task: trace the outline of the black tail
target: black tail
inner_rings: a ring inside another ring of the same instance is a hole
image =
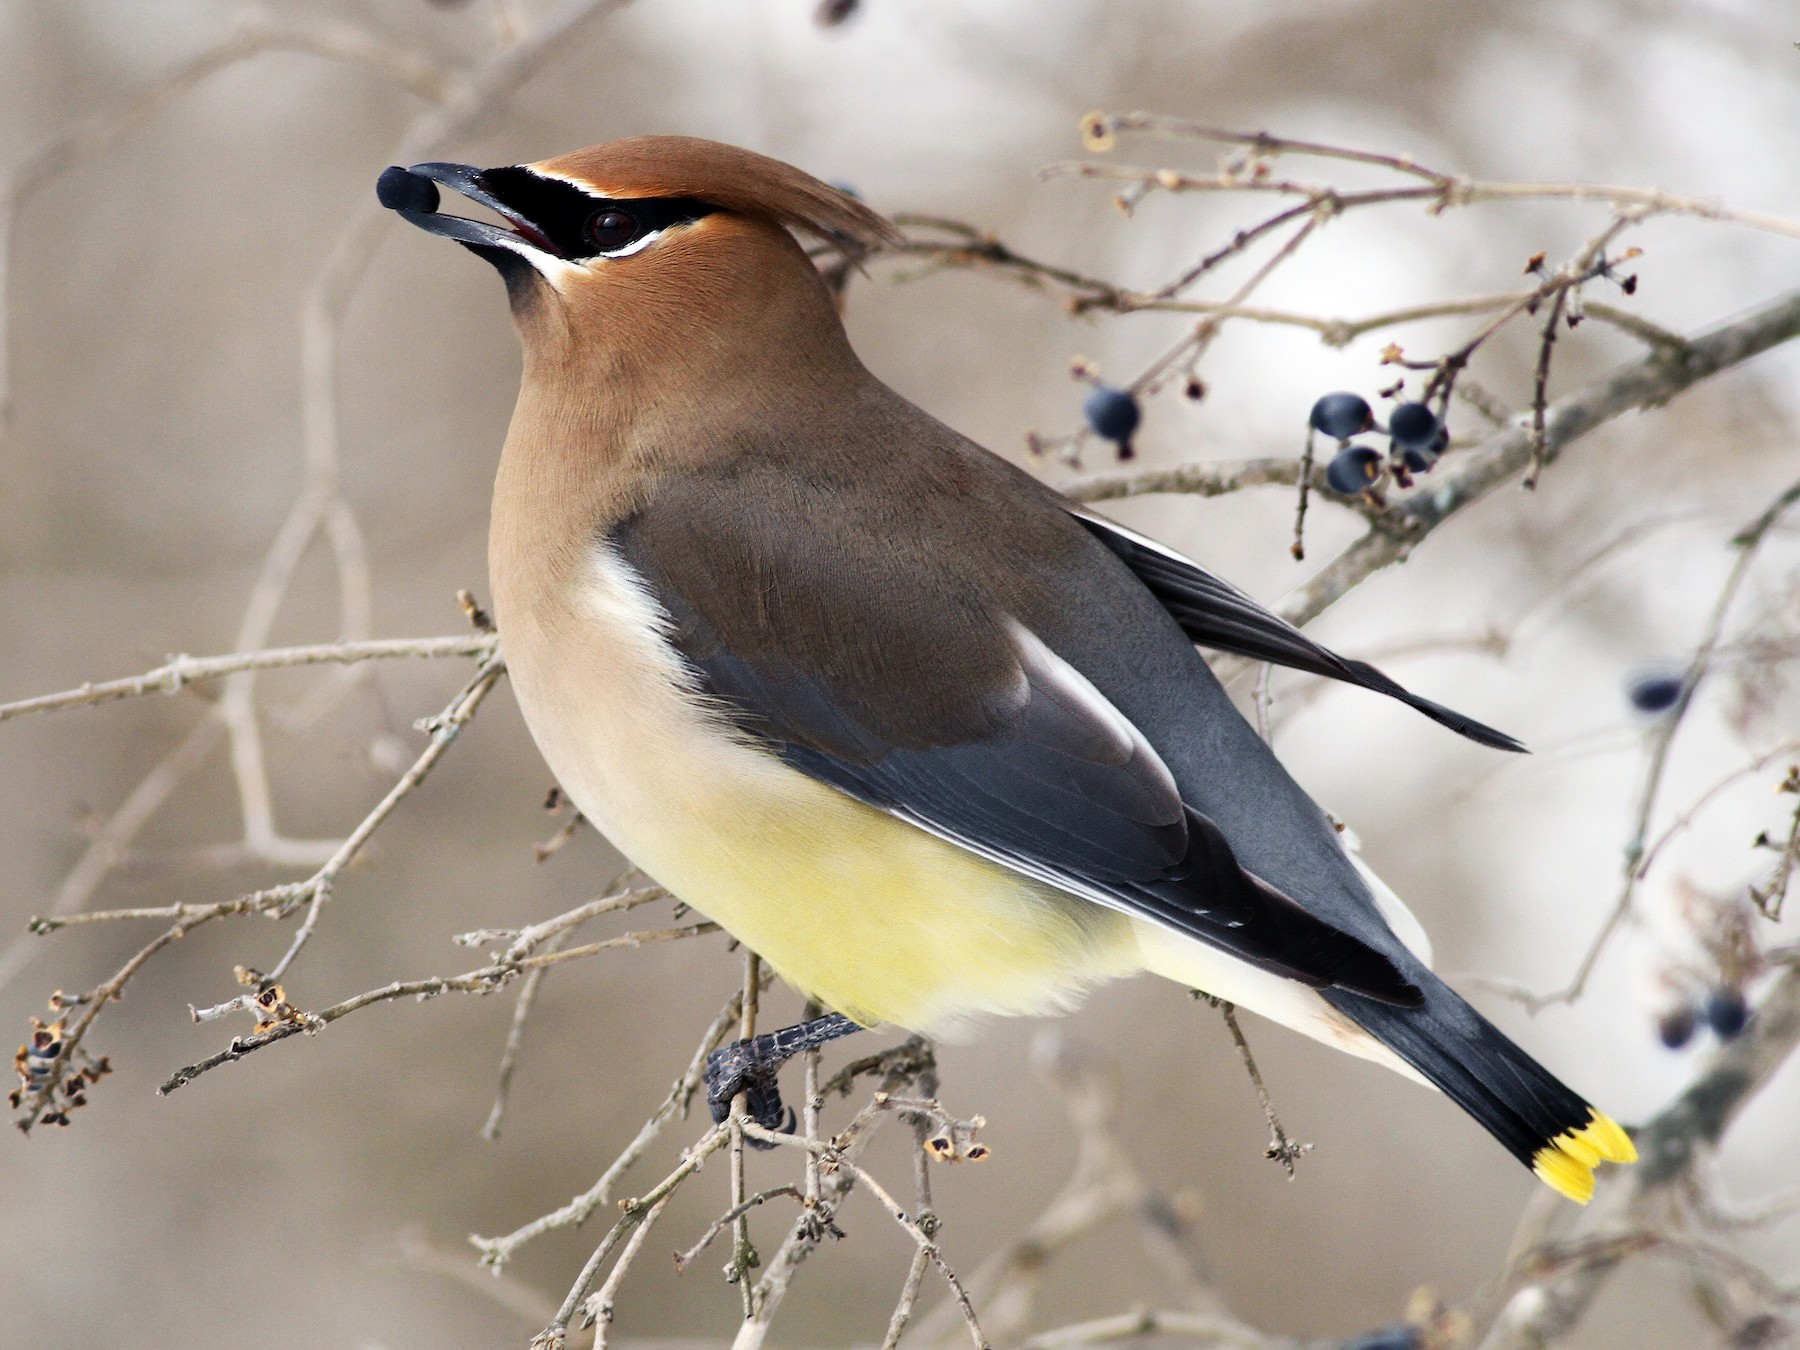
[[[1636,1153],[1624,1131],[1538,1064],[1441,981],[1422,970],[1413,976],[1425,993],[1424,1007],[1409,1009],[1381,1003],[1336,989],[1321,991],[1330,1002],[1424,1075],[1550,1186],[1584,1204],[1593,1191],[1593,1167],[1598,1161],[1634,1162]]]

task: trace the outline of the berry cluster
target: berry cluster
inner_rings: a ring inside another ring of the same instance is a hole
[[[1353,496],[1375,488],[1386,473],[1400,486],[1410,486],[1410,474],[1428,472],[1448,446],[1449,432],[1438,414],[1422,402],[1402,402],[1391,409],[1385,429],[1377,423],[1368,401],[1355,393],[1339,392],[1323,395],[1313,406],[1308,420],[1311,430],[1339,441],[1338,451],[1327,467],[1326,480],[1334,491]],[[1386,455],[1371,446],[1352,444],[1352,439],[1369,432],[1384,432],[1390,438]]]
[[[1736,988],[1722,987],[1709,991],[1700,1002],[1686,1001],[1664,1012],[1658,1020],[1658,1034],[1663,1044],[1670,1049],[1680,1049],[1691,1041],[1702,1021],[1722,1040],[1732,1040],[1742,1033],[1750,1019],[1749,1005],[1743,993]]]
[[[1684,931],[1678,946],[1664,951],[1653,963],[1657,1035],[1671,1051],[1689,1045],[1703,1026],[1722,1041],[1731,1041],[1743,1033],[1754,1017],[1747,992],[1769,964],[1757,941],[1756,908],[1740,889],[1723,896],[1709,892],[1682,877],[1672,890],[1672,916]]]

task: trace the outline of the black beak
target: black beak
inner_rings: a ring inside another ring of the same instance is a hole
[[[391,165],[379,176],[376,189],[379,203],[421,229],[483,251],[498,248],[517,255],[521,244],[556,257],[564,256],[545,233],[493,193],[480,171],[468,165],[431,161],[406,168]],[[438,214],[439,182],[507,219],[512,229],[459,217]]]

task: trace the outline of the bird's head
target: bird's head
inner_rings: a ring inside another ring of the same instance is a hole
[[[387,169],[378,182],[379,201],[419,228],[461,243],[500,270],[527,347],[596,338],[600,334],[639,342],[746,320],[804,291],[804,308],[815,310],[822,292],[815,271],[789,231],[799,231],[857,253],[896,240],[892,224],[851,195],[775,159],[721,143],[688,137],[643,135],[528,164],[486,169],[442,161]],[[500,215],[504,226],[439,212],[439,184]]]

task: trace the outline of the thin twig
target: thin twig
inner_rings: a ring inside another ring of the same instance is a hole
[[[675,1255],[674,1263],[678,1271],[684,1271],[711,1243],[728,1226],[732,1226],[754,1209],[775,1198],[792,1197],[805,1202],[800,1187],[792,1183],[787,1183],[749,1195],[709,1224],[698,1239],[688,1249]]]
[[[1315,431],[1309,424],[1297,473],[1298,490],[1290,554],[1296,562],[1305,559],[1304,528],[1309,501],[1311,481],[1315,468]]]
[[[1556,292],[1541,331],[1538,356],[1535,364],[1531,408],[1530,460],[1521,482],[1525,488],[1535,488],[1543,468],[1543,456],[1545,445],[1544,423],[1548,405],[1548,386],[1552,354],[1570,294],[1568,288]]]
[[[494,1099],[489,1114],[480,1131],[480,1138],[490,1142],[498,1141],[508,1104],[512,1080],[523,1044],[525,1029],[534,1007],[539,989],[548,971],[549,966],[538,966],[526,972],[515,997],[513,1014],[499,1065]],[[557,952],[564,946],[573,930],[571,927],[553,935],[543,946],[546,954]]]
[[[740,1091],[733,1099],[730,1109],[730,1173],[732,1206],[734,1211],[732,1255],[727,1268],[727,1278],[738,1286],[745,1319],[755,1313],[755,1284],[750,1273],[761,1261],[750,1239],[747,1211],[744,1125],[748,1118],[748,1091]],[[740,1006],[739,1039],[748,1041],[755,1036],[761,973],[760,959],[755,952],[746,948],[744,954],[744,981]]]
[[[62,1035],[62,1049],[52,1062],[44,1066],[39,1085],[19,1102],[15,1123],[27,1135],[48,1110],[74,1064],[85,1039],[101,1012],[113,1001],[121,997],[126,986],[152,957],[218,915],[207,913],[180,920],[129,958],[114,975],[83,997],[81,1013]]]
[[[866,1171],[831,1144],[819,1143],[765,1129],[750,1121],[740,1127],[746,1136],[779,1147],[797,1148],[816,1153],[833,1166],[850,1172],[864,1189],[875,1198],[938,1270],[949,1287],[977,1350],[991,1350],[973,1306],[960,1281],[936,1244],[915,1219]]]
[[[499,1271],[520,1248],[543,1234],[582,1225],[595,1211],[609,1201],[618,1182],[652,1144],[668,1121],[682,1113],[702,1082],[707,1056],[741,1018],[741,995],[735,993],[705,1031],[681,1076],[638,1132],[590,1188],[562,1206],[508,1234],[495,1238],[472,1237],[471,1242],[481,1253],[483,1262]]]
[[[1785,970],[1762,1002],[1744,1034],[1714,1050],[1695,1082],[1633,1135],[1641,1162],[1621,1174],[1578,1219],[1583,1227],[1596,1235],[1639,1232],[1666,1217],[1668,1196],[1687,1181],[1740,1114],[1800,1044],[1800,966]],[[1586,1247],[1562,1245],[1562,1256],[1547,1261],[1557,1250],[1556,1240],[1536,1231],[1542,1216],[1530,1210],[1506,1268],[1470,1310],[1477,1334],[1471,1341],[1487,1350],[1525,1350],[1546,1345],[1578,1323],[1628,1252],[1602,1243]],[[1516,1301],[1514,1295],[1533,1285],[1531,1297]]]
[[[1218,1312],[1220,1299],[1191,1254],[1188,1228],[1177,1207],[1155,1190],[1132,1162],[1119,1135],[1120,1100],[1105,1063],[1059,1031],[1047,1030],[1035,1039],[1031,1058],[1038,1075],[1062,1106],[1076,1135],[1077,1155],[1066,1182],[1040,1213],[979,1267],[965,1283],[982,1310],[983,1325],[993,1339],[1004,1342],[1022,1335],[1056,1254],[1115,1221],[1126,1220],[1148,1258],[1192,1306]],[[920,1342],[935,1345],[949,1340],[957,1309],[944,1303],[917,1323]]]
[[[915,1113],[912,1118],[914,1142],[912,1155],[915,1197],[914,1211],[921,1231],[935,1240],[941,1225],[932,1203],[930,1176],[931,1139],[934,1123],[928,1113]],[[925,1248],[915,1249],[882,1342],[881,1350],[896,1350],[909,1324],[930,1259]],[[917,1087],[926,1098],[934,1098],[938,1089],[937,1071],[933,1065],[919,1076]],[[818,1155],[809,1153],[808,1159],[816,1164]]]
[[[396,982],[355,996],[323,1010],[234,1041],[224,1050],[178,1070],[157,1091],[164,1096],[209,1071],[237,1060],[300,1031],[315,1032],[344,1016],[374,1004],[409,997],[425,1000],[446,992],[492,993],[513,979],[545,967],[625,948],[637,948],[647,943],[685,939],[719,931],[715,924],[698,924],[685,927],[629,933],[581,947],[543,953],[515,961],[498,963],[454,976]]]
[[[1506,200],[1545,200],[1603,203],[1615,208],[1634,207],[1653,214],[1680,214],[1800,238],[1800,221],[1727,207],[1715,201],[1627,185],[1556,182],[1490,182],[1468,179],[1424,166],[1409,158],[1203,125],[1146,113],[1103,114],[1090,114],[1086,126],[1102,129],[1108,140],[1126,132],[1145,131],[1152,135],[1194,138],[1241,146],[1259,158],[1293,154],[1368,165],[1424,180],[1419,188],[1396,190],[1447,207]],[[1230,190],[1292,194],[1314,190],[1245,172],[1201,177],[1172,172],[1085,162],[1052,166],[1044,176],[1072,175],[1138,182],[1166,191]],[[1100,148],[1097,135],[1089,132],[1089,148]]]
[[[1662,716],[1651,733],[1645,770],[1640,784],[1632,829],[1624,850],[1624,872],[1619,894],[1567,985],[1541,995],[1518,989],[1503,989],[1532,1012],[1579,999],[1608,944],[1630,914],[1638,885],[1647,873],[1646,842],[1674,739],[1707,673],[1733,603],[1762,544],[1780,517],[1800,499],[1800,481],[1793,483],[1732,540],[1739,553],[1717,597],[1703,633],[1683,677],[1681,691],[1674,706]]]
[[[570,1323],[582,1307],[600,1269],[621,1241],[653,1216],[660,1213],[662,1202],[703,1165],[706,1158],[726,1144],[731,1132],[726,1125],[712,1127],[684,1156],[680,1164],[644,1196],[623,1202],[623,1215],[607,1233],[586,1263],[551,1321],[531,1342],[532,1350],[562,1350]]]
[[[768,1264],[757,1286],[755,1314],[740,1326],[731,1350],[761,1350],[776,1311],[781,1307],[800,1267],[826,1236],[842,1237],[833,1217],[857,1181],[857,1173],[835,1165],[828,1173],[815,1165],[818,1194],[813,1204],[798,1218]],[[817,1092],[820,1098],[841,1091],[846,1093],[855,1077],[880,1073],[882,1092],[893,1092],[936,1067],[928,1044],[912,1037],[901,1045],[850,1064]],[[890,1113],[875,1108],[873,1099],[832,1142],[837,1160],[859,1158]],[[816,1135],[816,1124],[804,1137],[807,1157],[816,1165],[825,1157],[823,1142]]]
[[[424,725],[433,738],[412,765],[315,874],[296,889],[295,896],[308,896],[308,909],[286,952],[267,974],[269,983],[281,979],[315,931],[320,913],[334,891],[337,878],[357,858],[373,834],[403,800],[423,782],[479,708],[484,699],[504,673],[504,665],[497,654],[489,657],[471,680],[442,713]]]
[[[1296,1176],[1295,1161],[1313,1148],[1311,1143],[1298,1144],[1290,1140],[1280,1121],[1252,1052],[1238,1022],[1234,1005],[1228,1002],[1219,1002],[1219,1007],[1228,1030],[1253,1085],[1271,1133],[1270,1145],[1265,1149],[1265,1156],[1281,1164],[1291,1182]]]
[[[1301,1350],[1305,1343],[1295,1338],[1260,1333],[1224,1316],[1175,1310],[1140,1309],[1044,1331],[1024,1341],[1020,1350],[1066,1350],[1139,1341],[1148,1337],[1178,1336],[1201,1345],[1245,1350]]]
[[[102,1008],[122,995],[124,987],[148,958],[198,925],[226,915],[253,913],[283,914],[310,897],[309,911],[282,961],[266,976],[265,987],[274,986],[313,929],[317,915],[337,876],[355,859],[374,832],[406,795],[423,779],[476,710],[505,668],[492,656],[435,720],[436,733],[430,746],[310,880],[294,885],[272,887],[212,905],[180,906],[143,916],[176,917],[176,925],[146,947],[112,978],[84,997],[85,1009],[64,1037],[62,1053],[45,1068],[41,1083],[20,1106],[19,1127],[29,1131],[68,1072]],[[32,921],[31,932],[41,935],[61,925],[55,913]]]
[[[584,1324],[594,1325],[596,1332],[592,1350],[604,1350],[609,1341],[618,1290],[669,1201],[669,1196],[665,1195],[650,1207],[636,1227],[603,1284],[580,1306]]]
[[[463,636],[416,639],[391,639],[298,646],[204,658],[181,655],[142,675],[83,685],[67,691],[0,704],[0,722],[28,714],[88,706],[155,693],[174,694],[193,684],[249,670],[277,669],[327,663],[350,664],[371,660],[465,656],[488,658],[497,649],[497,638],[473,634]]]

